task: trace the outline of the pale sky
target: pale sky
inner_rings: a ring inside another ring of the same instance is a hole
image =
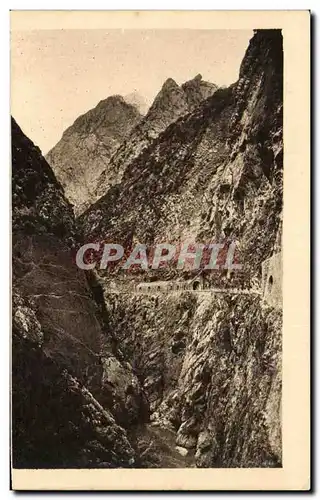
[[[77,117],[97,105],[99,101],[115,94],[126,95],[138,91],[150,105],[166,79],[172,77],[179,85],[200,73],[204,79],[219,85],[228,85],[237,80],[241,61],[253,32],[249,30],[193,30],[189,29],[167,30],[63,30],[14,31],[11,35],[11,90],[12,114],[25,133],[46,154],[60,139],[64,130],[74,122]]]

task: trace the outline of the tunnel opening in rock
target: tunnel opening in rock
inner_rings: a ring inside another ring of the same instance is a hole
[[[193,284],[193,290],[198,290],[200,287],[200,283],[199,281],[195,281]]]

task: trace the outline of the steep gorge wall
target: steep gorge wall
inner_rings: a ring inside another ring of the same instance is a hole
[[[219,89],[192,112],[174,122],[127,166],[120,183],[112,188],[79,219],[86,241],[114,241],[130,248],[138,242],[151,246],[159,242],[180,243],[185,241],[209,243],[230,240],[237,241],[243,280],[260,284],[262,263],[281,248],[282,223],[283,165],[282,114],[283,58],[281,30],[259,30],[252,38],[241,66],[238,81],[226,89]],[[194,452],[197,465],[203,467],[281,467],[281,360],[282,310],[266,307],[256,295],[204,296],[189,293],[146,296],[139,294],[108,294],[108,281],[118,277],[125,281],[126,276],[116,268],[105,273],[105,299],[112,323],[112,329],[124,353],[134,367],[150,402],[152,423],[167,426],[176,433],[176,444]],[[149,270],[127,276],[128,281],[149,281]],[[168,267],[167,275],[160,279],[184,279],[182,271]],[[221,272],[212,272],[206,278],[219,287]]]
[[[109,294],[106,290],[105,299],[110,315],[112,329],[123,352],[134,368],[149,400],[152,424],[171,429],[175,432],[176,444],[190,450],[195,456],[197,467],[281,467],[281,343],[282,313],[277,309],[261,307],[261,298],[255,295],[204,295],[190,292],[148,295],[138,294]]]

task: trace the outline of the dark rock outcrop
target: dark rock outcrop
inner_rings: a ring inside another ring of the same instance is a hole
[[[95,300],[87,276],[75,265],[73,254],[77,236],[71,207],[64,197],[63,190],[41,153],[23,133],[12,119],[12,192],[13,206],[12,219],[13,239],[12,243],[13,295],[12,414],[13,466],[22,468],[85,467],[131,467],[135,461],[135,453],[128,439],[125,427],[148,418],[148,408],[138,380],[128,363],[121,357],[110,332],[103,309]]]

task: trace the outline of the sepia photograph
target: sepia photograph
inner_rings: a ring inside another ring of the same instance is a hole
[[[132,471],[138,479],[125,480],[127,489],[155,489],[142,483],[152,469],[171,470],[171,478],[186,468],[185,477],[201,471],[203,479],[211,474],[271,470],[280,478],[285,472],[285,418],[299,417],[286,408],[284,399],[285,373],[291,359],[284,357],[290,341],[300,341],[300,330],[293,328],[284,338],[284,313],[295,308],[284,302],[284,280],[291,277],[285,259],[296,259],[300,246],[284,242],[296,217],[297,232],[303,225],[303,206],[308,206],[308,186],[301,180],[301,221],[286,201],[286,175],[292,175],[298,158],[289,149],[296,136],[286,143],[286,123],[289,62],[285,65],[287,25],[304,31],[308,43],[308,12],[302,11],[292,18],[282,11],[268,22],[266,17],[233,15],[236,23],[215,20],[202,26],[195,12],[165,20],[165,13],[153,13],[150,19],[159,19],[159,27],[148,21],[148,12],[100,13],[100,21],[89,13],[35,12],[11,12],[10,54],[11,62],[12,264],[11,457],[13,473],[22,478],[19,487],[25,490],[34,473],[65,473],[64,485],[74,472],[94,469],[97,474]],[[295,370],[302,383],[308,370],[308,355],[301,349],[304,371]],[[179,489],[214,489],[213,478],[209,488],[179,482]],[[299,172],[290,187],[294,205],[299,187]],[[291,318],[294,324],[300,324],[308,342],[308,325]],[[305,438],[300,457],[305,460],[309,441]],[[105,478],[104,488],[88,484],[82,489],[110,489]],[[239,489],[250,489],[254,485],[248,477]],[[300,468],[305,481],[298,489],[307,489],[306,468]],[[307,107],[299,119],[306,124],[309,119]],[[234,489],[227,479],[218,489]],[[303,166],[307,180],[309,168],[306,155]],[[111,488],[122,489],[121,476],[116,476],[118,483]]]

